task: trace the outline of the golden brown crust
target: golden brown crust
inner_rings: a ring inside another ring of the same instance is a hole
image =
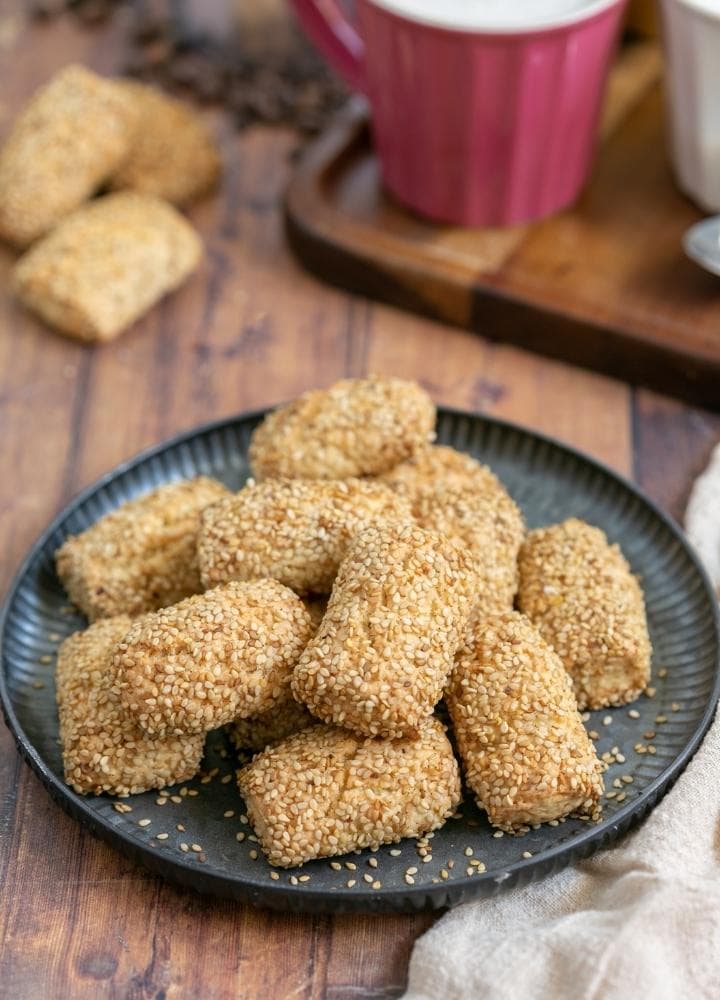
[[[511,610],[518,583],[517,560],[525,529],[521,512],[492,471],[471,457],[447,446],[428,446],[381,478],[410,500],[414,517],[421,526],[453,539],[475,557],[479,571],[479,584],[475,612],[479,616]]]
[[[198,265],[202,255],[201,241],[190,225],[171,205],[146,195],[125,191],[98,198],[69,215],[50,233],[27,252],[16,264],[12,276],[12,289],[24,305],[60,331],[83,341],[110,341],[134,322],[161,298],[178,287]]]
[[[396,842],[404,837],[417,836],[441,826],[460,801],[459,771],[443,726],[432,717],[422,723],[416,739],[392,741],[362,738],[342,729],[323,726],[308,728],[264,752],[239,772],[238,783],[252,825],[271,864],[284,867],[299,865],[311,859],[344,854],[351,850]]]
[[[261,714],[249,718],[236,720],[226,728],[229,736],[237,751],[248,750],[254,752],[258,752],[285,739],[291,735],[317,723],[317,721],[305,707],[289,695],[286,699]]]
[[[415,733],[440,699],[471,610],[478,583],[473,561],[449,540],[407,523],[370,526],[355,537],[339,570],[323,622],[297,664],[292,681],[293,694],[318,718],[370,736],[397,737]]]
[[[561,818],[572,813],[596,818],[603,790],[602,767],[580,717],[570,681],[559,659],[525,617],[513,611],[476,622],[465,646],[459,652],[446,696],[466,780],[493,825],[511,832],[528,825]]]
[[[0,154],[0,236],[20,247],[26,246],[45,233],[90,197],[127,154],[135,131],[137,115],[132,101],[114,82],[101,78],[80,65],[69,65],[59,72],[33,98],[16,120]]]
[[[560,524],[530,532],[520,554],[519,607],[533,622],[546,641],[552,645],[570,674],[580,709],[593,709],[626,703],[636,699],[649,683],[651,648],[641,587],[617,545],[610,546],[604,532],[577,519],[570,519]]]
[[[207,732],[241,717],[256,716],[288,698],[292,670],[313,631],[310,618],[301,600],[289,589],[270,579],[251,583],[233,582],[146,615],[134,622],[114,653],[115,684],[124,704],[147,733],[157,735]]]
[[[359,530],[378,520],[411,520],[409,503],[383,484],[351,479],[339,481],[272,480],[246,486],[238,493],[219,501],[204,512],[198,540],[198,556],[203,584],[208,587],[234,579],[247,580],[268,577],[278,580],[299,593],[313,592],[328,593],[350,540]]]
[[[128,713],[113,690],[111,664],[113,650],[133,623],[126,615],[102,620],[65,640],[59,648],[56,677],[61,739],[66,780],[79,794],[133,794],[190,779],[198,771],[204,747],[204,735],[157,739],[147,736]]]
[[[364,379],[344,379],[327,389],[308,392],[295,401],[270,413],[254,433],[248,453],[253,474],[258,480],[276,478],[341,479],[383,473],[407,458],[432,438],[436,410],[429,396],[416,383],[396,378],[369,377]]]
[[[171,604],[202,590],[196,554],[196,542],[202,509],[228,493],[219,481],[204,477],[168,484],[123,505],[115,511],[104,516],[82,534],[68,538],[55,555],[58,573],[71,599],[90,620],[122,614],[135,615]]]
[[[133,141],[128,153],[110,179],[110,188],[118,190],[127,188],[164,199],[178,205],[182,205],[210,191],[216,185],[221,169],[221,161],[217,146],[204,122],[192,106],[171,97],[156,88],[134,81],[118,80],[116,84],[133,104],[138,120]]]

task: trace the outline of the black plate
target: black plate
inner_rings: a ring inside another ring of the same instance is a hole
[[[500,421],[444,410],[439,413],[438,438],[487,462],[495,469],[522,508],[531,528],[576,515],[602,527],[612,541],[618,541],[644,585],[653,648],[653,697],[642,696],[634,706],[592,713],[587,725],[599,734],[599,752],[618,747],[626,761],[612,765],[605,776],[608,792],[602,822],[592,826],[577,820],[539,828],[520,838],[494,836],[485,819],[468,798],[462,808],[462,818],[451,820],[432,839],[432,860],[422,862],[414,841],[342,858],[339,871],[328,860],[313,862],[294,872],[280,871],[277,881],[253,840],[232,777],[235,761],[222,734],[210,736],[202,774],[173,792],[179,801],[157,805],[157,792],[130,797],[131,812],[119,813],[111,797],[80,798],[63,783],[53,685],[54,657],[59,641],[84,623],[69,607],[54,570],[53,554],[68,533],[77,533],[122,502],[165,482],[202,473],[216,476],[237,489],[247,476],[246,454],[250,434],[263,414],[236,417],[183,435],[124,464],[79,496],[52,524],[33,547],[11,589],[0,623],[0,691],[5,717],[20,751],[59,804],[90,830],[154,872],[201,891],[289,910],[410,910],[441,907],[527,883],[558,870],[606,846],[651,809],[693,755],[709,725],[719,691],[719,619],[712,587],[678,528],[633,486],[596,462],[549,439]],[[487,870],[468,876],[471,859],[482,861]],[[613,780],[629,774],[634,780],[615,789]],[[657,752],[636,753],[635,744],[651,745]],[[416,868],[413,886],[404,881],[409,866]],[[375,889],[363,876],[382,884]]]

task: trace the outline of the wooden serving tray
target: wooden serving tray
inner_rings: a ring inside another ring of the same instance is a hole
[[[684,257],[681,246],[682,232],[702,215],[674,186],[667,160],[660,76],[661,57],[654,43],[641,43],[624,50],[611,76],[601,132],[600,149],[589,186],[573,208],[542,222],[506,228],[458,228],[430,223],[405,210],[383,192],[369,134],[366,104],[356,97],[333,126],[307,150],[290,181],[285,200],[286,228],[292,248],[310,270],[333,284],[505,341],[689,400],[697,405],[720,409],[720,279],[706,273]]]

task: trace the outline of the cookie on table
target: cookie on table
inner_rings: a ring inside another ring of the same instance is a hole
[[[169,204],[153,197],[135,192],[118,192],[94,200],[65,218],[58,226],[23,255],[13,269],[11,284],[14,293],[25,306],[61,332],[83,341],[107,341],[116,337],[139,318],[165,295],[180,286],[201,261],[202,243],[189,222]]]
[[[187,780],[193,777],[199,768],[204,748],[204,734],[192,736],[157,738],[147,736],[121,703],[113,688],[112,657],[115,647],[131,627],[131,619],[125,615],[100,621],[66,639],[58,651],[56,681],[62,751],[66,782],[79,794],[133,794]]]
[[[574,517],[562,523],[530,532],[520,552],[518,606],[530,618],[546,641],[554,648],[571,677],[580,709],[594,709],[628,703],[639,696],[650,682],[651,647],[642,590],[618,545],[611,545],[601,530]]]
[[[36,94],[16,120],[0,152],[0,237],[20,247],[25,247],[44,234],[88,199],[117,168],[129,152],[136,130],[137,112],[133,99],[112,81],[105,79],[78,65],[70,65],[62,70]]]
[[[249,451],[250,466],[257,480],[275,478],[339,479],[381,474],[413,454],[433,438],[436,412],[432,400],[417,383],[396,378],[370,377],[340,380],[328,389],[307,392],[293,402],[270,413],[253,434]]]
[[[440,699],[471,612],[477,590],[477,575],[472,559],[448,539],[409,524],[376,524],[360,532],[352,541],[339,570],[323,620],[299,660],[292,678],[292,692],[317,718],[364,735],[394,738],[417,733]]]
[[[273,479],[259,483],[250,483],[237,493],[219,501],[204,512],[198,539],[198,556],[203,584],[207,588],[232,580],[274,578],[299,593],[329,593],[340,563],[352,538],[363,528],[379,520],[412,521],[409,502],[382,483],[354,479],[331,481]]]
[[[157,736],[207,732],[240,718],[253,717],[288,699],[292,670],[313,631],[311,619],[300,598],[275,580],[263,580],[251,583],[232,582],[144,616],[134,622],[114,652],[115,685],[125,706],[146,733]]]
[[[518,583],[517,558],[526,531],[522,514],[499,480],[490,469],[470,456],[447,446],[428,446],[381,478],[411,501],[413,516],[422,527],[450,537],[474,556],[478,565],[479,581],[475,612],[479,616],[498,613],[512,609]]]
[[[477,621],[471,630],[466,645],[460,650],[445,697],[467,783],[493,826],[511,832],[572,814],[598,818],[603,788],[602,765],[581,720],[570,679],[557,655],[527,619],[515,611]]]
[[[202,509],[229,493],[224,485],[213,479],[201,476],[190,480],[167,484],[126,503],[103,517],[81,534],[69,537],[56,553],[57,571],[71,599],[90,620],[123,614],[138,615],[178,601],[202,590],[196,552],[196,542]]]
[[[182,205],[210,191],[217,183],[221,169],[221,161],[217,145],[201,117],[192,106],[171,97],[156,88],[135,81],[117,80],[116,85],[132,103],[138,119],[134,140],[128,153],[110,178],[109,186],[115,190],[130,189],[161,198],[178,205]]]
[[[337,727],[313,726],[260,753],[238,773],[238,784],[251,823],[270,864],[283,867],[297,866],[312,859],[340,855],[355,849],[376,847],[426,833],[441,826],[458,806],[461,796],[459,770],[443,725],[433,717],[422,722],[415,739],[387,740],[364,738]]]

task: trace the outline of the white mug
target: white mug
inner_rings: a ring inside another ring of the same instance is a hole
[[[666,56],[666,88],[670,114],[672,159],[678,186],[707,212],[720,212],[720,0],[662,0],[663,37]]]

